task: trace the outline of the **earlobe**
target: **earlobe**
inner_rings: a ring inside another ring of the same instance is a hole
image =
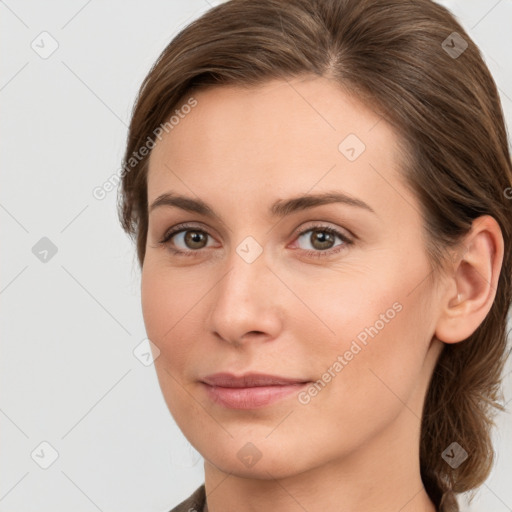
[[[503,259],[504,245],[502,233],[499,225],[493,217],[486,215],[474,220],[471,230],[466,236],[463,242],[464,251],[454,262],[454,270],[440,304],[441,309],[435,333],[436,337],[441,341],[447,343],[455,343],[465,340],[474,333],[490,311],[496,295],[498,281]]]

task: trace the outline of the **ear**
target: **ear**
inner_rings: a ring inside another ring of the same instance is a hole
[[[504,249],[504,243],[502,233],[498,223],[494,218],[488,215],[484,215],[474,220],[470,231],[463,240],[462,249],[454,258],[453,275],[448,279],[446,288],[440,304],[441,309],[436,328],[435,335],[440,341],[447,343],[456,343],[462,341],[471,336],[483,321],[490,310],[496,296],[498,281],[503,259]]]

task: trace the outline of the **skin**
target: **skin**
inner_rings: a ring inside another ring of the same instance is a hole
[[[388,123],[326,78],[302,77],[287,81],[270,81],[252,89],[227,86],[209,88],[193,94],[198,103],[151,151],[148,178],[148,203],[170,191],[207,202],[219,218],[211,218],[170,206],[157,207],[150,214],[146,253],[142,271],[142,309],[148,337],[160,351],[154,365],[169,410],[186,438],[204,457],[208,511],[330,511],[431,512],[435,510],[421,482],[419,466],[419,433],[423,402],[432,371],[444,344],[462,341],[483,321],[493,302],[503,254],[503,240],[497,223],[489,216],[477,219],[448,275],[434,284],[423,240],[418,200],[402,184],[396,135]],[[203,376],[222,371],[238,374],[254,371],[313,381],[319,380],[365,328],[371,326],[397,302],[402,309],[305,405],[293,394],[265,408],[249,410],[228,409],[210,400],[199,381]],[[266,212],[274,200],[334,190],[341,191],[370,205],[376,213],[338,203],[318,206],[275,219]],[[336,236],[323,245],[311,239],[314,232],[296,235],[317,223],[335,228],[355,241],[338,252],[321,258],[306,254],[338,249],[344,242]],[[182,222],[194,223],[189,230],[206,232],[203,242],[186,244],[183,231],[165,245],[158,243],[170,228]],[[352,132],[367,146],[357,159],[350,162],[337,147]],[[250,264],[235,250],[250,235],[264,251]],[[250,441],[262,456],[249,468],[236,454]],[[191,257],[172,254],[172,248],[195,253]]]

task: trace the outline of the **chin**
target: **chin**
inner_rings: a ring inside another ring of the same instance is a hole
[[[203,455],[204,459],[225,473],[244,478],[267,480],[275,478],[286,478],[298,474],[325,463],[321,450],[310,447],[310,451],[305,449],[303,440],[287,438],[288,443],[278,436],[272,439],[273,434],[269,437],[269,428],[262,429],[261,435],[254,435],[254,428],[252,428],[253,435],[238,435],[232,430],[230,431],[235,437],[223,436],[222,440],[217,438],[205,442],[204,434],[198,433],[200,441],[196,449]]]

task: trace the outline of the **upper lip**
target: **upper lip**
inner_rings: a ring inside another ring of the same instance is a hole
[[[265,386],[288,385],[308,382],[307,380],[290,378],[274,375],[255,373],[248,373],[238,376],[228,373],[216,373],[203,378],[201,381],[212,386],[216,386],[234,388],[239,388]]]

